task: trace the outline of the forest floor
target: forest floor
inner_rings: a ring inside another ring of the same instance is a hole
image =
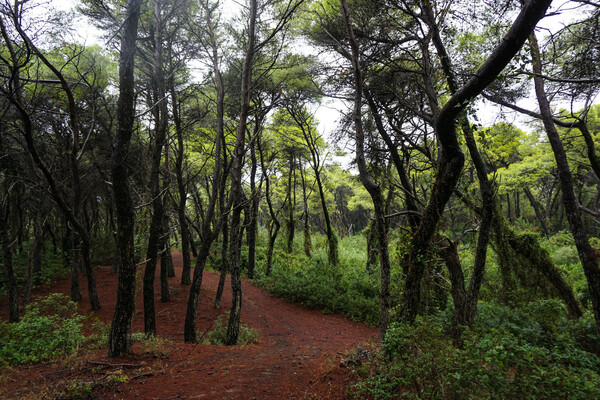
[[[238,347],[183,343],[183,327],[189,287],[180,285],[182,257],[180,253],[173,253],[176,277],[170,278],[171,302],[160,303],[159,276],[156,280],[156,308],[158,337],[163,340],[154,342],[144,341],[134,344],[132,353],[126,357],[108,358],[106,347],[98,349],[86,345],[75,355],[50,362],[0,369],[0,399],[74,398],[79,395],[102,399],[301,399],[343,399],[347,397],[347,385],[352,381],[352,374],[346,361],[353,349],[362,344],[379,340],[378,329],[354,322],[340,315],[327,315],[299,304],[290,304],[243,280],[242,323],[258,330],[259,343]],[[229,278],[226,283],[222,309],[216,311],[213,306],[218,280],[218,273],[205,270],[197,315],[197,330],[201,335],[210,330],[218,316],[230,309],[231,295]],[[99,267],[95,271],[102,309],[93,315],[106,324],[111,322],[116,300],[117,276],[110,273],[110,267]],[[58,292],[69,295],[69,279],[62,279],[50,285],[36,289],[35,296]],[[143,332],[143,309],[141,288],[138,283],[136,311],[132,328],[133,332]],[[91,314],[83,277],[81,283],[83,297],[79,304],[80,314]],[[0,319],[9,319],[5,298],[0,305]],[[89,321],[86,326],[86,336],[92,333]]]

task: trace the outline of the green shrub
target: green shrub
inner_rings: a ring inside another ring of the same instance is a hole
[[[573,329],[573,323],[563,319],[565,313],[561,303],[553,301],[537,301],[519,310],[491,304],[483,304],[479,309],[478,323],[475,329],[466,331],[463,336],[464,342],[461,348],[454,347],[447,331],[447,318],[443,315],[417,319],[413,325],[396,323],[391,324],[384,341],[380,355],[366,369],[371,372],[354,386],[355,398],[392,399],[583,399],[600,398],[600,358],[576,347],[573,332],[582,333],[588,329],[584,326],[577,331]]]
[[[84,317],[76,313],[77,305],[70,301],[68,297],[62,294],[55,293],[28,305],[20,322],[16,323],[0,322],[0,365],[14,365],[40,361],[75,352],[84,339],[82,332],[82,324]]]
[[[229,311],[219,316],[216,321],[213,330],[209,332],[203,340],[204,344],[219,345],[225,345],[225,341],[227,332],[227,328],[229,316]],[[244,324],[240,324],[240,327],[237,345],[240,346],[251,344],[259,342],[259,337],[258,333],[255,329],[251,328]]]
[[[329,265],[327,258],[327,244],[325,235],[315,234],[313,244],[318,244],[314,249],[310,259],[301,251],[291,254],[276,248],[274,252],[273,269],[269,277],[264,276],[264,270],[257,259],[260,272],[255,283],[265,288],[275,295],[292,302],[300,302],[310,307],[322,309],[325,313],[337,313],[344,314],[355,320],[376,324],[379,317],[379,291],[380,281],[378,268],[371,272],[367,271],[366,265],[367,259],[365,237],[360,235],[341,238],[339,242],[340,261],[338,266]],[[398,269],[391,272],[395,283],[401,282]],[[399,287],[394,287],[394,294],[398,293]]]

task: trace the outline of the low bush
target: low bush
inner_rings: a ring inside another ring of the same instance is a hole
[[[219,316],[215,322],[213,330],[209,332],[203,340],[203,343],[214,345],[226,345],[225,341],[227,332],[227,328],[229,316],[229,311]],[[238,340],[237,345],[240,346],[247,345],[259,342],[259,337],[258,333],[255,329],[251,328],[244,324],[240,324]]]
[[[578,340],[576,336],[587,329],[577,326],[582,323],[564,320],[565,313],[561,304],[555,301],[538,301],[519,309],[509,309],[503,306],[484,304],[479,308],[478,322],[475,328],[464,333],[462,348],[455,347],[447,331],[449,319],[442,315],[419,318],[412,324],[393,323],[390,327],[378,357],[367,366],[361,369],[363,376],[354,387],[355,398],[392,399],[585,399],[600,398],[600,358],[576,346]]]
[[[327,248],[324,235],[314,235],[314,243],[321,243],[321,246],[315,246],[310,259],[300,252],[291,254],[276,248],[274,254],[273,270],[270,276],[264,276],[264,268],[260,270],[259,278],[254,282],[277,296],[292,302],[302,303],[310,307],[322,309],[325,313],[335,313],[344,314],[355,320],[364,321],[371,324],[377,324],[379,316],[379,270],[368,271],[366,266],[365,237],[358,235],[340,239],[339,246],[340,262],[338,266],[333,266],[327,263]]]
[[[63,294],[55,293],[28,305],[25,309],[22,319],[17,323],[0,322],[0,365],[13,365],[37,362],[69,354],[77,350],[79,346],[84,340],[82,329],[84,317],[76,313],[77,305]]]

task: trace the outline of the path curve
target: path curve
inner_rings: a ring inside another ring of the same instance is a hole
[[[241,322],[259,331],[260,343],[242,347],[231,347],[187,344],[183,342],[183,327],[189,286],[180,285],[182,254],[173,252],[176,276],[170,280],[172,300],[166,303],[160,303],[159,275],[156,280],[156,304],[158,336],[169,340],[161,346],[165,355],[148,354],[137,344],[132,355],[115,360],[106,358],[104,351],[86,355],[97,361],[112,363],[143,362],[152,372],[151,376],[133,380],[116,388],[107,388],[101,392],[101,398],[128,399],[290,399],[343,399],[349,375],[340,364],[345,353],[362,343],[378,340],[378,329],[351,321],[341,315],[330,315],[276,298],[244,279],[242,283],[243,299]],[[208,330],[218,316],[229,309],[231,302],[231,292],[229,278],[226,283],[222,310],[214,310],[213,305],[218,279],[218,273],[206,271],[204,275],[197,316],[197,328],[200,333]],[[103,309],[94,314],[102,321],[111,322],[116,296],[116,276],[110,273],[110,267],[97,268],[98,290]],[[133,331],[143,331],[142,293],[138,293]],[[64,281],[42,292],[60,291],[69,294],[68,282]],[[89,313],[87,293],[82,293],[84,297],[80,303],[80,312]]]

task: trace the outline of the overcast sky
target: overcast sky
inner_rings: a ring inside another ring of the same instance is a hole
[[[552,15],[544,18],[538,26],[538,36],[543,37],[550,31],[554,32],[578,17],[579,11],[573,9],[573,3],[564,0],[555,1],[551,10]],[[507,110],[502,114],[499,107],[479,102],[478,107],[478,114],[479,122],[486,127],[502,120],[514,123],[522,129],[529,131],[531,130],[530,120]],[[343,102],[324,99],[322,104],[313,110],[318,121],[320,132],[328,139],[331,132],[335,130],[340,116],[340,110],[344,108]],[[94,43],[102,44],[101,33],[87,22],[83,16],[72,21],[77,31],[75,39],[89,44]],[[66,11],[73,9],[80,2],[76,0],[55,0],[50,2],[53,7],[59,10]],[[532,93],[529,99],[524,99],[519,102],[520,106],[533,110],[537,110],[537,103]],[[340,158],[339,161],[346,165],[348,161]]]

